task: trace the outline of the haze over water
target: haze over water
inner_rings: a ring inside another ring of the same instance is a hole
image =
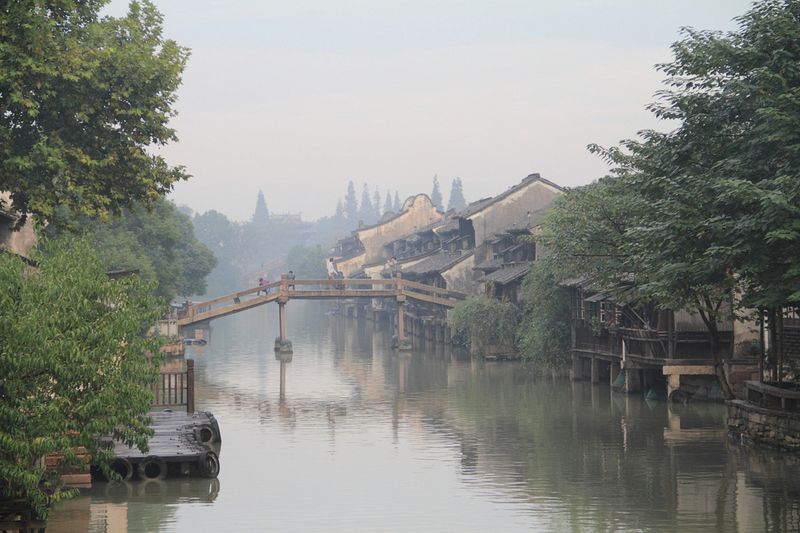
[[[212,411],[222,429],[221,472],[218,480],[188,480],[110,485],[99,483],[83,498],[60,505],[52,514],[47,532],[238,531],[797,531],[800,527],[800,468],[797,459],[768,451],[743,448],[726,440],[723,405],[699,404],[677,407],[611,392],[607,386],[537,378],[520,363],[485,363],[444,348],[419,349],[407,357],[391,352],[388,332],[327,314],[319,303],[292,302],[288,307],[289,337],[294,342],[294,356],[286,366],[285,400],[280,399],[280,364],[272,351],[278,317],[273,305],[212,322],[208,346],[190,348],[187,356],[196,359],[198,410]]]

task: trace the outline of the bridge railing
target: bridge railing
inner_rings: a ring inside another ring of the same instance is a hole
[[[356,297],[379,297],[405,296],[420,301],[452,307],[458,301],[466,298],[466,294],[404,279],[400,276],[379,279],[359,278],[331,279],[293,279],[283,274],[280,281],[273,282],[261,287],[253,287],[206,301],[193,304],[189,301],[180,316],[178,323],[183,325],[228,314],[275,300],[284,302],[292,298],[305,298]],[[243,300],[241,298],[255,294],[256,298]],[[263,291],[264,296],[257,295]]]

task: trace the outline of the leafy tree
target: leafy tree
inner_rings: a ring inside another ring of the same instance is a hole
[[[396,213],[400,212],[402,208],[402,204],[401,204],[398,191],[396,190],[394,194],[394,207],[393,211]]]
[[[58,206],[68,206],[68,211],[83,216],[104,217],[136,202],[152,203],[171,189],[174,182],[188,178],[182,167],[171,167],[149,148],[176,140],[175,132],[168,124],[189,51],[162,36],[162,17],[149,0],[131,3],[129,14],[122,18],[97,16],[106,0],[43,2],[24,1],[4,3],[0,26],[0,136],[0,190],[10,191],[15,210],[46,221],[51,225],[58,224]]]
[[[252,218],[252,222],[256,225],[261,226],[265,226],[269,221],[269,214],[265,200],[264,195],[262,190],[259,190],[255,210]]]
[[[193,220],[194,233],[199,241],[209,248],[217,259],[216,267],[207,276],[208,294],[217,296],[239,290],[247,283],[246,266],[240,253],[242,248],[241,227],[217,211],[211,210],[200,215],[196,215]]]
[[[438,210],[442,211],[444,210],[442,197],[439,184],[438,177],[436,174],[433,178],[433,183],[431,196],[431,200],[433,204]]]
[[[340,198],[337,202],[336,211],[335,209],[334,219],[338,221],[342,221],[345,217],[344,212],[344,208],[341,200]]]
[[[391,193],[387,190],[386,197],[383,208],[383,213],[394,212],[394,206],[392,202],[392,198]]]
[[[381,218],[381,210],[380,195],[377,186],[373,194],[372,204],[373,208],[373,216],[376,222]]]
[[[796,146],[800,145],[800,113],[795,102],[800,98],[800,79],[796,58],[800,50],[800,21],[797,1],[763,0],[738,19],[739,30],[726,34],[686,29],[685,38],[673,45],[674,60],[660,67],[668,76],[660,101],[650,107],[658,117],[678,121],[678,127],[666,133],[643,131],[641,139],[624,141],[621,148],[600,151],[615,167],[615,173],[638,193],[640,207],[651,211],[645,223],[632,225],[628,237],[639,245],[632,255],[651,275],[642,288],[663,305],[683,306],[700,313],[715,343],[717,316],[735,288],[742,291],[741,303],[771,310],[770,328],[780,328],[782,307],[796,303],[800,292],[800,160]],[[781,360],[782,347],[779,341],[775,346],[777,358]]]
[[[156,294],[168,300],[176,297],[204,293],[206,288],[205,276],[215,267],[216,261],[212,252],[195,238],[191,219],[179,211],[172,202],[163,199],[154,201],[150,209],[137,205],[124,209],[121,214],[106,221],[85,219],[71,220],[61,213],[60,218],[66,224],[79,225],[82,233],[86,235],[95,248],[106,269],[110,270],[125,269],[135,269],[144,280],[156,282]],[[66,225],[48,227],[45,235],[54,240],[68,240],[72,238]]]
[[[524,312],[520,322],[519,334],[521,351],[524,357],[536,363],[537,367],[550,368],[562,368],[569,364],[570,332],[570,303],[568,290],[557,286],[556,267],[552,262],[545,259],[536,262],[523,281],[522,298],[524,302]]]
[[[287,255],[286,262],[287,269],[293,271],[297,278],[316,279],[325,279],[327,275],[326,266],[326,255],[325,251],[320,245],[312,247],[296,246],[291,249]]]
[[[55,471],[43,471],[39,461],[45,455],[62,455],[64,465],[77,465],[74,447],[85,446],[94,461],[104,467],[113,456],[111,442],[100,437],[111,437],[146,452],[148,436],[152,434],[147,416],[152,399],[149,387],[158,377],[158,339],[145,335],[164,310],[163,305],[153,297],[152,287],[135,275],[111,281],[105,274],[105,266],[86,241],[65,241],[47,246],[36,271],[27,270],[22,262],[14,256],[0,253],[0,480],[0,498],[25,499],[38,516],[46,516],[48,505],[76,492],[56,492],[54,496],[47,496],[60,486]]]
[[[375,210],[372,204],[368,187],[369,186],[365,183],[362,190],[362,195],[359,214],[359,219],[368,225],[375,222],[374,216]]]
[[[715,229],[714,258],[734,273],[742,294],[742,305],[763,308],[772,318],[767,325],[773,330],[774,350],[778,360],[782,359],[782,337],[774,330],[782,328],[781,308],[800,301],[800,166],[800,112],[796,103],[800,95],[800,74],[797,69],[797,55],[800,51],[800,10],[796,1],[766,0],[755,4],[751,10],[738,19],[740,29],[729,34],[689,31],[684,39],[673,46],[675,61],[660,67],[668,74],[669,89],[654,110],[661,117],[680,120],[682,125],[670,134],[658,137],[646,145],[648,157],[656,149],[665,149],[680,155],[672,164],[672,173],[702,195],[709,205],[705,209],[704,226]]]
[[[453,209],[458,211],[466,207],[467,203],[463,195],[463,188],[461,178],[456,178],[452,181],[447,210]]]
[[[548,253],[547,257],[550,262],[558,265],[559,278],[585,277],[603,287],[614,287],[643,281],[637,262],[630,262],[629,242],[627,232],[630,226],[637,223],[634,210],[635,191],[629,187],[621,179],[606,178],[595,184],[574,189],[567,189],[554,201],[553,206],[541,225],[541,232],[535,238]]]
[[[352,181],[349,181],[344,202],[344,208],[348,222],[355,226],[358,222],[358,218],[359,214],[358,207],[354,185]]]
[[[650,174],[635,174],[620,171],[620,175],[580,189],[569,190],[557,200],[542,225],[542,230],[537,239],[550,254],[549,260],[558,265],[560,278],[580,276],[607,290],[620,292],[619,301],[643,311],[636,314],[646,320],[645,327],[654,326],[657,308],[683,309],[700,314],[706,327],[719,380],[724,394],[730,394],[722,364],[719,325],[730,311],[732,291],[732,279],[720,262],[711,261],[707,253],[713,242],[713,233],[700,222],[704,211],[695,203],[697,191],[666,187],[651,195],[644,187],[644,181],[654,188],[658,178]]]

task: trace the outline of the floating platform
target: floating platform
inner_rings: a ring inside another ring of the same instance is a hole
[[[115,443],[114,456],[111,467],[125,481],[134,479],[147,480],[180,477],[193,477],[216,478],[221,468],[218,455],[221,444],[221,436],[219,426],[214,416],[209,412],[199,412],[190,414],[183,411],[173,411],[169,409],[149,412],[152,419],[151,426],[155,432],[149,443],[149,451],[145,454],[122,443]]]

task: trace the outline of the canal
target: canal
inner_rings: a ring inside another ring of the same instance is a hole
[[[389,349],[389,333],[329,314],[330,307],[312,302],[293,302],[288,306],[289,336],[295,347],[291,362],[285,363],[285,397],[280,394],[280,364],[272,350],[277,321],[275,305],[264,307],[212,322],[207,347],[191,347],[186,355],[196,360],[198,410],[212,411],[219,420],[223,438],[219,479],[116,484],[98,483],[80,498],[60,504],[52,513],[47,532],[270,531],[800,531],[800,460],[774,452],[741,448],[725,438],[723,405],[673,406],[614,393],[606,386],[538,378],[520,363],[486,363],[440,347],[399,356]]]

